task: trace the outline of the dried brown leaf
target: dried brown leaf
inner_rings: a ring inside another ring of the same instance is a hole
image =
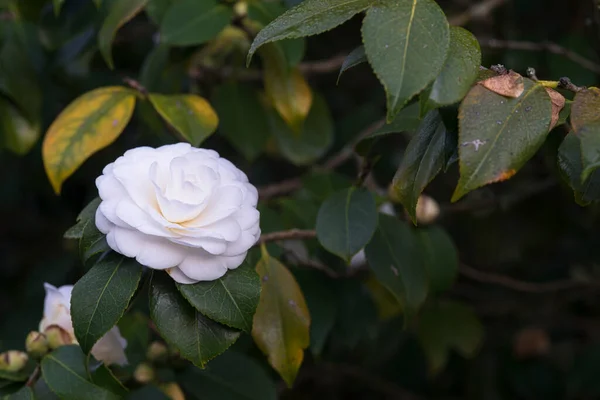
[[[549,130],[553,129],[558,121],[559,118],[559,114],[565,105],[566,100],[560,93],[550,88],[546,88],[547,93],[550,97],[552,104],[552,113],[551,122]]]
[[[506,97],[517,98],[524,92],[524,81],[521,75],[511,70],[506,74],[492,77],[479,82],[479,84],[492,91]]]

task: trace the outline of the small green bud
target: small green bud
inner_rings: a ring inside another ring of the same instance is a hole
[[[146,355],[147,359],[152,362],[157,363],[163,363],[167,361],[169,353],[167,346],[163,343],[158,341],[154,341],[149,345]]]
[[[50,349],[55,349],[62,346],[71,344],[74,342],[72,337],[66,330],[61,327],[57,325],[49,325],[44,332]]]
[[[28,354],[32,357],[38,359],[44,356],[49,350],[49,345],[47,339],[45,335],[39,332],[35,331],[31,331],[27,336],[25,346]]]
[[[16,372],[24,368],[27,363],[29,358],[27,354],[21,351],[11,350],[0,354],[0,370],[12,372]]]
[[[138,383],[143,384],[147,384],[153,381],[155,377],[155,372],[153,368],[149,364],[145,363],[140,363],[136,368],[133,374],[134,378]]]

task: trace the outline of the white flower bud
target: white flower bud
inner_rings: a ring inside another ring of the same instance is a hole
[[[11,372],[15,372],[19,371],[24,368],[27,363],[29,358],[27,354],[21,351],[11,350],[0,354],[0,370]]]
[[[418,200],[416,208],[416,217],[418,225],[425,225],[430,224],[436,221],[440,213],[440,209],[438,203],[432,198],[426,195],[421,195]]]
[[[145,363],[140,363],[136,368],[133,374],[134,378],[138,383],[143,384],[147,384],[153,381],[155,377],[155,372],[153,368],[149,364]]]

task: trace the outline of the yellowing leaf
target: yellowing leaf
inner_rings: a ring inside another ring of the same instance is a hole
[[[178,95],[170,95],[150,94],[149,98],[154,107],[164,120],[172,126],[189,142],[195,146],[199,145],[216,130],[218,123],[218,116],[207,100],[199,96],[190,94]]]
[[[284,120],[294,131],[299,133],[312,105],[313,97],[311,89],[301,73],[296,69],[289,69],[282,51],[276,44],[268,44],[261,48],[260,53],[264,66],[264,81],[265,91],[269,99],[275,108]]]
[[[304,351],[309,345],[309,335],[310,317],[303,294],[294,277],[285,266],[275,259],[271,257],[263,247],[263,254],[255,269],[262,280],[262,290],[258,307],[254,316],[252,335],[256,343],[262,352],[266,354],[271,365],[281,376],[288,386],[292,385],[303,360]]]
[[[22,155],[29,152],[40,136],[40,128],[38,123],[34,124],[24,117],[18,109],[9,101],[0,96],[0,126],[3,141],[2,146],[7,148],[13,152]]]
[[[58,194],[64,181],[93,154],[111,144],[121,133],[129,121],[133,112],[136,94],[133,90],[122,87],[114,86],[96,89],[86,93],[74,100],[56,119],[47,131],[42,148],[42,153],[45,169],[54,190]]]

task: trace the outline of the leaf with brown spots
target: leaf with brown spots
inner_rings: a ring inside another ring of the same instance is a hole
[[[518,98],[523,92],[525,87],[524,84],[524,78],[519,74],[513,71],[509,71],[509,73],[502,75],[492,77],[479,82],[480,85],[502,96],[513,98]]]
[[[552,116],[552,103],[544,87],[524,78],[524,92],[517,98],[507,98],[476,84],[462,102],[459,112],[459,154],[460,178],[451,201],[456,201],[472,190],[487,184],[507,179],[522,167],[536,152],[543,143],[547,135]]]
[[[559,119],[560,112],[564,108],[566,100],[560,93],[550,88],[546,88],[547,93],[550,97],[552,105],[552,115],[551,122],[549,130],[551,131],[556,125]]]
[[[580,181],[585,182],[592,172],[597,169],[600,165],[600,89],[592,87],[581,91],[577,93],[574,99],[571,110],[571,123],[575,132],[580,139],[583,168]]]
[[[136,95],[134,91],[124,87],[115,86],[96,89],[86,93],[74,100],[55,120],[49,128],[43,142],[42,152],[45,169],[54,190],[58,194],[64,181],[82,165],[90,156],[109,145],[116,140],[130,120],[134,109]]]

